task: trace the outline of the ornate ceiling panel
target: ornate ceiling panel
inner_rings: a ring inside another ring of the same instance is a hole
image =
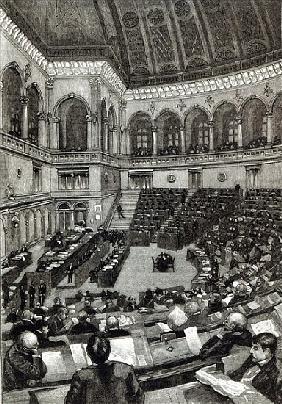
[[[108,60],[118,70],[128,87],[165,83],[214,76],[244,69],[281,58],[281,0],[39,0],[0,0],[1,5],[9,16],[49,61],[73,60]]]

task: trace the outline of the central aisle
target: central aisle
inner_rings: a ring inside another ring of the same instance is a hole
[[[122,293],[138,298],[140,291],[146,291],[147,288],[155,289],[157,287],[164,288],[183,285],[187,289],[191,289],[191,281],[195,276],[197,272],[190,262],[186,262],[186,256],[187,248],[185,248],[180,251],[173,251],[161,249],[155,244],[151,244],[151,247],[131,247],[129,256],[124,265],[116,283],[114,289]],[[175,272],[164,273],[162,272],[153,272],[153,264],[152,257],[157,257],[162,251],[166,252],[175,258]]]

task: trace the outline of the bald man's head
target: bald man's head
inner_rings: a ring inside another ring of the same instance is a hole
[[[234,312],[229,314],[225,321],[225,327],[226,329],[232,331],[230,330],[241,329],[245,329],[247,325],[247,319],[242,313],[236,312]]]
[[[26,331],[19,335],[19,344],[25,351],[29,351],[33,352],[37,350],[39,344],[38,341],[37,337],[34,333]]]

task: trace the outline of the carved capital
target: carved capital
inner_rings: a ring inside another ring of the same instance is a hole
[[[242,124],[242,120],[243,121],[241,116],[238,116],[235,118],[238,125]]]
[[[126,109],[127,105],[127,101],[123,99],[120,101],[120,107],[122,110]]]
[[[208,120],[208,126],[213,127],[214,125],[214,121],[210,120],[209,122]]]
[[[46,121],[47,119],[47,114],[43,111],[40,112],[36,115],[38,116],[38,120]]]
[[[20,99],[21,104],[26,105],[28,104],[29,100],[30,99],[26,96],[21,96]]]
[[[60,122],[60,118],[56,117],[54,117],[52,119],[54,124],[55,123],[59,123]]]
[[[92,122],[93,120],[93,119],[92,115],[86,115],[86,121],[88,122]]]
[[[46,82],[46,88],[50,90],[53,89],[54,83],[54,78],[52,77],[48,77],[48,78]]]
[[[157,132],[158,131],[158,127],[156,126],[152,126],[152,132]]]

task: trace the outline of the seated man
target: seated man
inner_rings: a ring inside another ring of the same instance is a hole
[[[72,322],[66,322],[66,308],[62,307],[58,309],[56,314],[50,318],[48,323],[49,331],[49,336],[53,337],[63,335],[67,333],[71,327],[72,326]]]
[[[103,404],[132,403],[140,404],[144,402],[144,395],[135,376],[133,369],[130,365],[114,361],[108,361],[111,348],[109,340],[101,335],[93,335],[89,340],[86,350],[93,363],[92,365],[76,372],[73,376],[70,389],[65,400],[65,404],[85,404],[96,403]]]
[[[10,332],[10,335],[11,339],[16,340],[22,332],[29,331],[35,333],[39,328],[33,318],[33,313],[29,310],[24,310],[20,321],[15,322]]]
[[[45,364],[37,353],[38,341],[36,335],[30,332],[23,332],[20,336],[17,342],[13,344],[6,354],[4,360],[3,369],[4,389],[8,391],[17,388],[25,388],[32,385],[35,380],[41,380],[47,372],[47,368]]]
[[[234,345],[247,346],[251,346],[252,342],[252,337],[251,333],[247,329],[247,319],[242,313],[230,313],[228,317],[226,318],[224,328],[226,332],[222,334],[214,336],[203,345],[200,352],[200,357],[204,359],[210,356],[219,356],[219,357],[228,355]]]
[[[228,375],[234,380],[239,381],[245,384],[250,384],[262,394],[275,403],[281,403],[277,396],[278,396],[278,388],[277,384],[279,373],[276,362],[277,340],[276,336],[270,333],[261,333],[253,337],[252,347],[250,351],[251,354],[239,369]]]
[[[79,312],[78,319],[78,324],[73,325],[70,331],[71,335],[72,334],[95,333],[99,331],[99,321],[95,320],[90,321],[90,320],[86,312],[87,311],[82,310]]]

